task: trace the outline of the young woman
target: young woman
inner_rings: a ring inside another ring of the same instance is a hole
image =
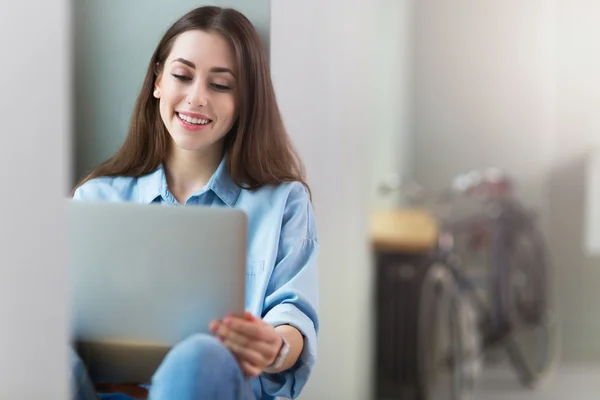
[[[174,347],[157,370],[150,385],[149,395],[152,400],[233,399],[270,399],[276,396],[296,398],[308,379],[316,360],[318,321],[317,309],[318,281],[316,258],[318,240],[309,189],[303,178],[301,164],[288,139],[276,102],[265,52],[257,32],[247,18],[235,10],[215,7],[201,7],[186,14],[167,31],[153,54],[133,113],[129,133],[121,149],[111,158],[96,169],[74,189],[74,198],[81,200],[123,201],[188,206],[236,207],[245,211],[249,221],[249,232],[245,318],[226,316],[209,324],[212,335],[196,334]],[[74,354],[74,396],[78,399],[109,398],[92,385],[79,358]],[[138,397],[139,386],[117,385],[110,390],[122,394],[110,395],[111,399]]]

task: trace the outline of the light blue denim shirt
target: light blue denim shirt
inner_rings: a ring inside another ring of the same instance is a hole
[[[318,282],[317,259],[318,241],[314,213],[306,188],[299,182],[286,183],[275,186],[265,186],[255,191],[243,189],[234,183],[223,160],[207,185],[188,199],[184,206],[201,206],[234,207],[242,210],[248,215],[248,247],[246,277],[246,310],[273,325],[289,324],[298,329],[304,336],[304,348],[297,364],[291,369],[278,374],[263,374],[260,378],[265,399],[281,396],[291,398],[297,397],[307,381],[317,357],[317,336],[319,325],[317,312],[318,302]],[[99,201],[151,203],[157,202],[169,205],[180,205],[168,189],[164,170],[161,165],[155,172],[138,178],[124,177],[103,177],[92,179],[81,186],[74,192],[74,199]]]

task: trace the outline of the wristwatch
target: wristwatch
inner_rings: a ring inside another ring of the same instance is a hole
[[[284,365],[290,351],[290,346],[289,344],[283,335],[280,335],[282,339],[282,344],[276,357],[274,362],[264,370],[268,373],[273,373]]]

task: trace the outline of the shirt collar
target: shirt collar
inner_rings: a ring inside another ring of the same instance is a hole
[[[234,206],[241,192],[241,187],[234,182],[227,167],[227,157],[225,156],[222,160],[217,169],[209,181],[207,186],[226,204],[231,207]]]
[[[233,180],[228,170],[227,166],[226,157],[223,157],[217,169],[206,186],[202,191],[211,190],[228,206],[233,207],[238,199],[241,189]],[[161,163],[155,171],[138,178],[138,186],[141,202],[147,204],[152,203],[156,198],[161,196],[166,199],[170,196],[163,164]]]

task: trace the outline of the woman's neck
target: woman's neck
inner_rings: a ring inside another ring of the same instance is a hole
[[[223,157],[223,149],[222,145],[214,145],[203,151],[190,151],[181,149],[174,145],[170,149],[167,157],[164,161],[164,165],[167,182],[170,191],[180,204],[184,204],[187,199],[194,193],[203,188],[208,182],[218,167]]]

